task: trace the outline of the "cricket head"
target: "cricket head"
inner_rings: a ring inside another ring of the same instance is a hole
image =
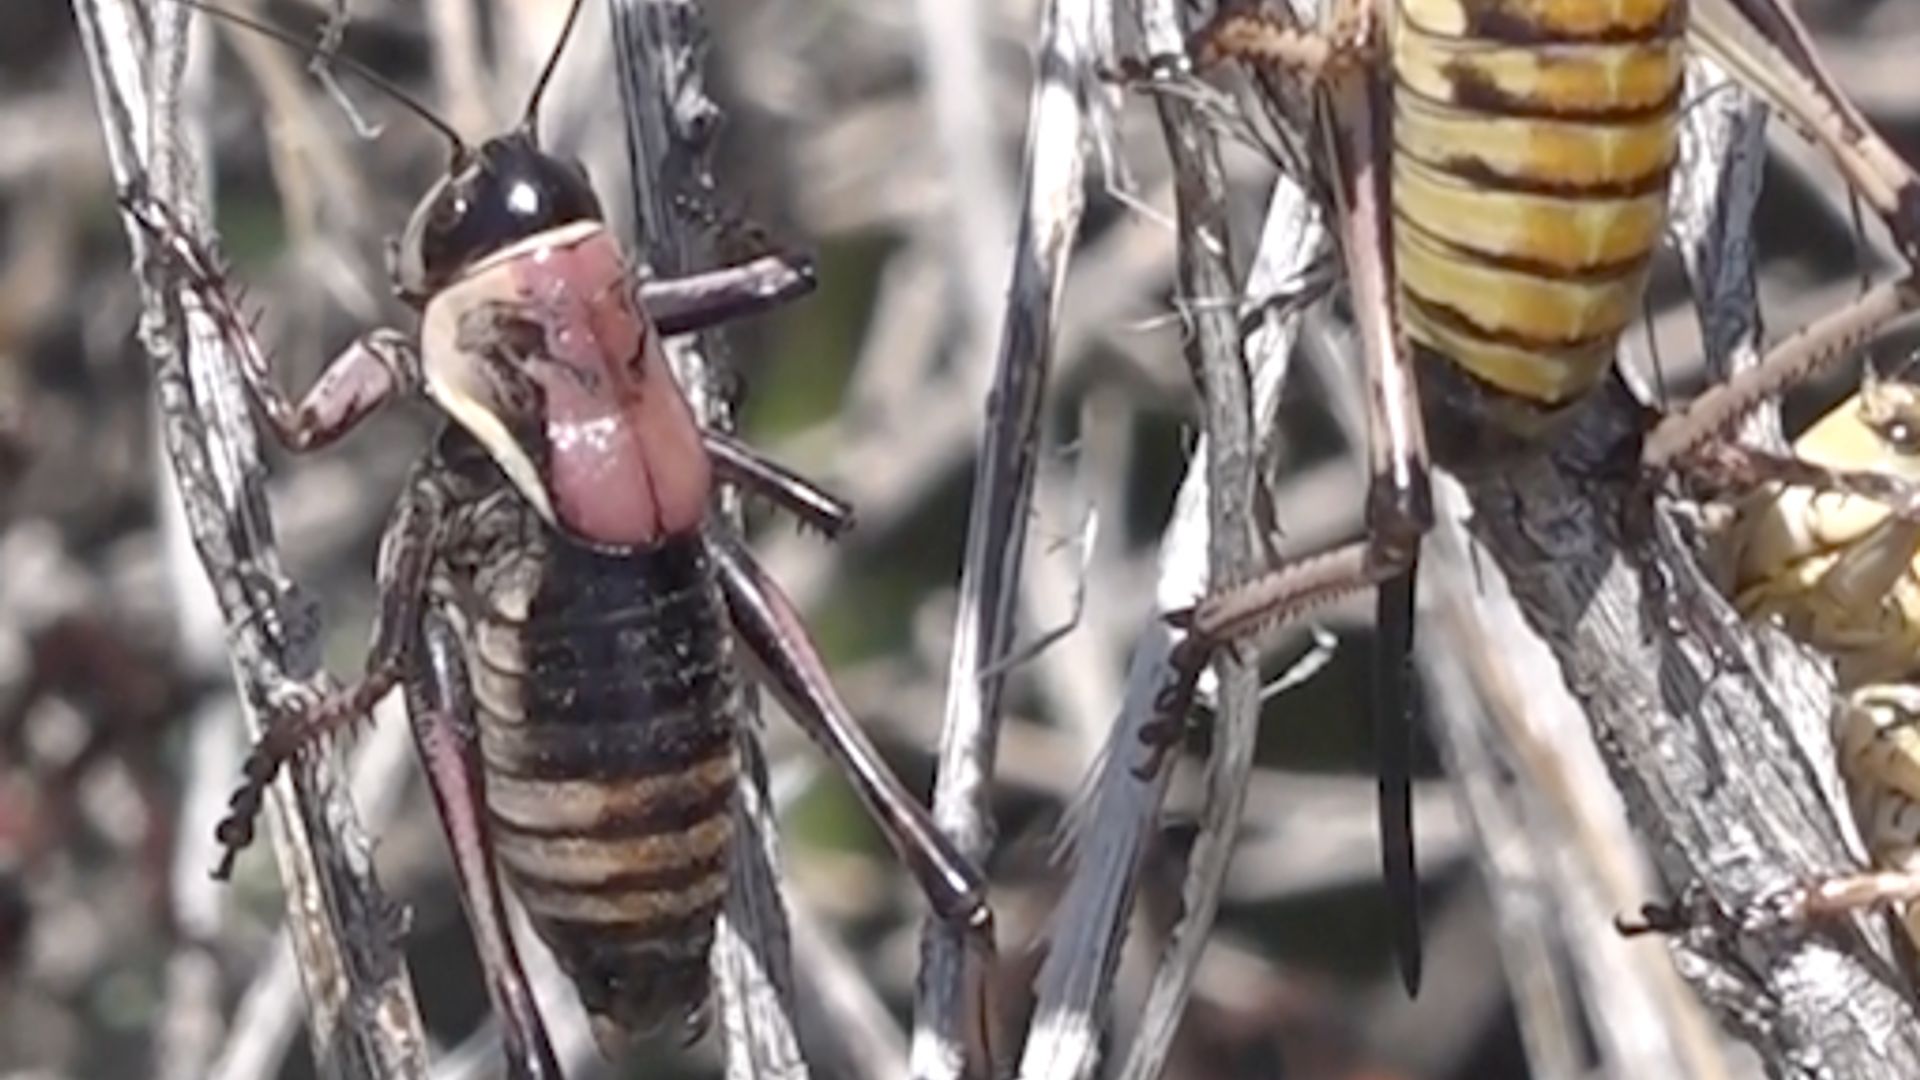
[[[572,0],[558,38],[537,77],[520,120],[513,129],[471,148],[447,122],[404,95],[396,96],[449,138],[451,161],[444,175],[421,197],[395,250],[393,270],[397,294],[412,306],[423,309],[431,298],[478,264],[529,237],[581,220],[602,220],[602,209],[584,168],[578,161],[561,159],[543,149],[537,132],[540,106],[584,6],[584,0]]]
[[[419,201],[399,242],[395,270],[399,295],[418,308],[476,264],[522,240],[573,222],[602,219],[602,208],[583,167],[576,161],[564,160],[542,151],[532,131],[524,127],[481,144],[477,150],[457,149],[452,167]]]
[[[1795,452],[1805,460],[1831,468],[1866,469],[1920,481],[1920,383],[1875,376],[1870,370],[1863,378],[1859,393],[1821,418],[1795,442]]]

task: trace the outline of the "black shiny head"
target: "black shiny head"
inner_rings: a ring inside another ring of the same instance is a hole
[[[602,210],[584,168],[577,161],[565,161],[541,151],[531,131],[523,129],[485,142],[475,151],[459,154],[448,174],[426,194],[416,208],[401,241],[397,271],[401,296],[419,305],[475,263],[517,241],[571,222],[602,219]]]
[[[388,80],[359,62],[321,49],[284,30],[197,0],[178,0],[188,6],[286,44],[316,63],[337,64],[361,77],[441,132],[450,143],[453,158],[447,173],[419,202],[396,249],[393,269],[400,298],[420,307],[471,265],[514,242],[570,222],[602,219],[601,207],[584,170],[577,162],[561,160],[540,150],[537,132],[538,109],[584,6],[584,0],[572,0],[561,34],[536,80],[518,128],[510,133],[487,141],[474,151],[449,124]]]

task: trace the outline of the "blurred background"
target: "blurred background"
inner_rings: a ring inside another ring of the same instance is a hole
[[[248,852],[231,887],[211,887],[212,831],[244,751],[221,637],[161,466],[134,289],[71,11],[58,0],[10,0],[0,12],[0,1077],[190,1076],[244,1038],[255,1075],[311,1076],[271,859]],[[926,792],[941,711],[975,444],[1007,286],[1040,3],[715,3],[706,80],[728,117],[714,166],[723,207],[819,261],[817,294],[729,333],[747,438],[853,500],[860,528],[833,546],[755,514],[755,544],[807,614],[850,702],[916,792]],[[1427,990],[1409,1003],[1392,968],[1377,873],[1364,682],[1370,602],[1321,613],[1336,648],[1316,675],[1271,703],[1225,904],[1167,1073],[1171,1077],[1523,1077],[1540,1043],[1521,1016],[1560,1015],[1569,1055],[1596,1075],[1626,1072],[1618,1047],[1644,1021],[1739,1075],[1755,1068],[1687,1004],[1657,944],[1619,945],[1605,919],[1649,896],[1597,764],[1557,765],[1558,791],[1508,826],[1532,847],[1471,826],[1430,752],[1418,801],[1431,916]],[[1128,654],[1153,613],[1157,549],[1194,436],[1195,398],[1180,349],[1167,164],[1150,101],[1125,94],[1107,170],[1094,165],[1061,317],[1020,618],[1023,640],[1072,629],[1015,672],[1000,753],[994,878],[1007,1031],[1023,1031],[1049,913],[1065,878],[1056,839],[1119,710]],[[286,386],[304,389],[325,360],[367,326],[412,324],[386,288],[380,248],[445,161],[442,143],[400,108],[349,77],[346,92],[379,134],[367,139],[283,47],[231,28],[202,29],[207,144],[220,233]],[[924,907],[845,786],[779,716],[766,725],[803,976],[858,1000],[806,1018],[823,1032],[816,1076],[857,1075],[830,1056],[856,1015],[883,1044],[901,1045]],[[404,472],[432,435],[434,417],[410,405],[389,410],[329,453],[277,462],[273,507],[290,573],[323,601],[331,671],[358,671],[371,618],[373,547]],[[422,1008],[454,1075],[492,1075],[496,1041],[437,827],[400,720],[392,714],[359,742],[382,760],[364,802],[383,886],[410,910],[407,945]],[[345,51],[414,91],[471,136],[515,114],[564,14],[564,0],[355,0]],[[1777,137],[1757,229],[1765,314],[1775,335],[1833,307],[1891,265],[1876,234],[1861,235],[1827,163],[1790,137]],[[1305,551],[1358,531],[1363,470],[1341,417],[1351,349],[1333,311],[1311,321],[1269,463],[1284,548]],[[1842,81],[1911,157],[1920,149],[1920,83],[1909,77],[1920,7],[1895,0],[1802,3]],[[1199,791],[1191,761],[1181,764],[1144,865],[1130,948],[1115,975],[1116,1043],[1122,1043],[1173,920]],[[1522,632],[1491,620],[1425,648],[1431,709],[1555,714],[1556,671],[1538,693],[1499,680],[1527,663]],[[591,3],[547,113],[546,134],[605,178],[624,166],[601,4]],[[1626,347],[1684,392],[1699,339],[1676,269],[1664,266],[1647,325]],[[1584,879],[1593,892],[1549,914],[1543,957],[1516,962],[1511,905],[1489,904],[1488,865],[1535,884],[1528,903],[1556,905]],[[713,1046],[656,1039],[617,1064],[580,1057],[577,1075],[718,1076]],[[1240,260],[1250,253],[1273,167],[1254,146],[1229,146]],[[1655,1018],[1606,1020],[1587,947],[1619,950],[1626,994]],[[323,10],[289,0],[248,9],[306,35]],[[1851,371],[1795,400],[1798,417],[1848,389]],[[977,77],[958,94],[930,89],[936,61]],[[1275,640],[1276,667],[1314,647],[1303,629]],[[1565,816],[1614,814],[1605,836]],[[1470,564],[1457,562],[1453,588],[1473,590]]]

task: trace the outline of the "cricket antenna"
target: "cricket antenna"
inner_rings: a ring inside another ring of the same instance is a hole
[[[584,0],[573,0],[560,36],[548,58],[533,87],[523,118],[521,126],[537,143],[537,115],[540,102],[557,68],[558,63],[584,4]]]
[[[454,157],[459,158],[467,153],[467,146],[452,126],[429,108],[390,80],[359,61],[316,46],[277,26],[197,0],[174,0],[182,5],[210,16],[245,28],[282,43],[302,53],[311,61],[322,61],[349,71],[423,120],[443,135],[452,145]]]

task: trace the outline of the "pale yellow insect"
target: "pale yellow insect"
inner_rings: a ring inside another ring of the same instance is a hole
[[[1771,484],[1747,498],[1722,536],[1717,555],[1728,593],[1748,618],[1777,620],[1791,635],[1833,657],[1840,686],[1832,720],[1835,744],[1853,815],[1877,871],[1822,883],[1807,893],[1811,909],[1842,910],[1883,903],[1904,903],[1907,932],[1920,945],[1920,836],[1920,520],[1858,495]],[[1836,470],[1869,470],[1920,482],[1920,385],[1869,379],[1859,392],[1825,415],[1793,445],[1797,459]]]

